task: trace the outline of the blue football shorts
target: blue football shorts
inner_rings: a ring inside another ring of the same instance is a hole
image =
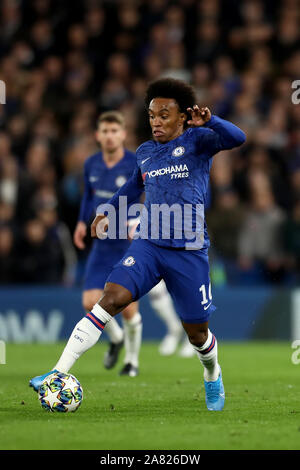
[[[113,240],[106,241],[104,240],[95,240],[94,242],[86,263],[83,286],[83,290],[98,289],[103,290],[106,281],[114,266],[122,257],[130,245],[130,242],[125,240],[117,243]]]
[[[168,290],[173,300],[175,308],[182,321],[197,324],[206,322],[211,314],[216,308],[212,303],[211,287],[209,275],[209,266],[207,250],[186,250],[161,247],[147,240],[139,239],[133,241],[123,257],[117,262],[106,281],[121,285],[130,291],[134,300],[138,300],[155,286],[162,278],[165,282]]]

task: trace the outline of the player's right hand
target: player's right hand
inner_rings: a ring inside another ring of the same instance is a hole
[[[83,250],[85,247],[84,239],[86,235],[87,231],[87,227],[85,223],[83,221],[79,221],[76,226],[73,237],[73,240],[75,245],[78,249]]]
[[[192,118],[192,119],[187,121],[187,124],[196,127],[202,126],[211,119],[211,112],[208,107],[201,107],[200,109],[198,105],[194,105],[193,108],[187,108],[187,110],[190,114]]]
[[[91,237],[96,238],[96,237],[101,239],[101,238],[105,239],[107,237],[103,236],[103,237],[100,235],[104,235],[108,228],[108,221],[107,217],[103,214],[98,214],[94,219],[91,225]],[[102,226],[103,222],[105,222],[102,229]],[[100,222],[102,221],[103,221],[101,225]],[[106,219],[106,221],[105,221],[102,219]]]

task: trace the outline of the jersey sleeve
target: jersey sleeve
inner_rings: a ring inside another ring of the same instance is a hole
[[[109,206],[113,206],[117,210],[121,207],[119,198],[126,195],[127,199],[123,198],[121,204],[129,205],[137,200],[141,195],[144,191],[144,185],[142,177],[139,166],[137,164],[133,173],[129,180],[121,187],[107,203],[99,205],[97,208],[97,214],[103,214],[106,212],[108,212]]]
[[[234,148],[243,144],[246,139],[246,135],[239,127],[228,121],[213,115],[209,121],[202,127],[193,129],[195,130],[197,145],[200,154],[205,154],[209,158],[220,151]]]
[[[78,221],[82,221],[86,223],[87,224],[91,218],[93,213],[93,201],[91,189],[89,181],[87,163],[85,163],[84,168],[84,190],[80,206],[79,216]]]

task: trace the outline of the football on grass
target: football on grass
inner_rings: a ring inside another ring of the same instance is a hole
[[[75,412],[81,404],[83,397],[83,391],[80,383],[74,375],[56,372],[46,377],[39,389],[38,396],[41,405],[45,410],[55,412]]]

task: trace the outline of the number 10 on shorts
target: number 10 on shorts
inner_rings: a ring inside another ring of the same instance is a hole
[[[209,283],[208,290],[208,292],[206,292],[206,287],[203,283],[199,289],[199,290],[202,294],[203,299],[201,302],[201,306],[202,304],[205,311],[209,306],[210,306],[212,302],[211,283]]]

